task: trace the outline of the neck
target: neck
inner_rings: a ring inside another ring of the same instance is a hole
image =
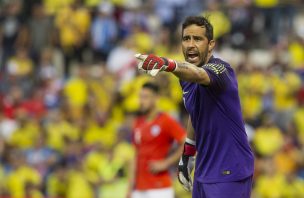
[[[211,52],[210,54],[208,54],[206,61],[204,64],[207,64],[212,56]]]
[[[156,108],[152,108],[151,111],[149,111],[146,115],[147,120],[150,121],[154,119],[158,113],[158,110]]]

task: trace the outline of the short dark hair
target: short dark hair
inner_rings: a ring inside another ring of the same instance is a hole
[[[206,36],[208,39],[208,41],[213,40],[213,27],[208,18],[209,17],[199,16],[190,16],[186,18],[182,25],[182,35],[185,28],[193,24],[198,26],[205,27],[206,31]]]
[[[160,93],[159,92],[159,88],[158,85],[152,82],[147,82],[143,84],[142,88],[148,89],[152,91],[156,94]]]

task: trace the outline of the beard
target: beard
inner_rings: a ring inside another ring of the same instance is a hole
[[[206,63],[208,56],[208,48],[202,53],[200,53],[201,60],[199,64],[198,65],[198,66],[202,66],[202,65],[206,64]]]
[[[142,116],[147,115],[151,112],[151,110],[153,109],[149,108],[144,109],[146,108],[140,108],[138,112],[138,114]]]

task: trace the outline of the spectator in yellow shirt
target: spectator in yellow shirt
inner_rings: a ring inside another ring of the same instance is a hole
[[[42,179],[39,173],[34,169],[26,164],[25,161],[23,154],[18,150],[13,150],[9,155],[9,161],[12,166],[11,170],[8,174],[6,178],[6,184],[9,194],[12,198],[21,198],[28,197],[25,195],[30,195],[32,198],[34,194],[35,196],[33,197],[41,197],[41,189],[40,191]]]
[[[98,197],[103,198],[112,198],[115,191],[115,198],[122,198],[126,197],[128,189],[128,175],[131,164],[133,160],[134,155],[134,151],[132,146],[126,140],[127,131],[119,130],[117,135],[118,135],[114,144],[110,147],[105,147],[101,144],[95,145],[93,150],[86,156],[85,160],[86,174],[91,180],[95,185],[98,192]]]
[[[300,42],[302,42],[301,39],[298,38],[293,41],[291,41],[288,47],[289,54],[291,58],[291,66],[296,69],[303,69],[304,67],[304,45]]]
[[[67,103],[69,112],[72,117],[73,115],[73,118],[78,118],[83,115],[83,108],[88,101],[89,95],[88,91],[87,76],[87,72],[86,68],[79,66],[76,71],[75,75],[71,76],[71,77],[66,83],[63,90],[63,93]]]
[[[277,168],[277,166],[272,157],[263,158],[261,163],[263,164],[262,169],[262,173],[256,177],[256,180],[253,192],[253,197],[272,198],[298,198],[303,197],[304,193],[304,182],[302,178],[297,177],[295,172],[291,172],[287,174],[280,172]]]
[[[289,67],[284,67],[282,71],[282,74],[278,74],[274,76],[271,80],[272,80],[272,83],[274,95],[274,105],[276,117],[276,122],[282,129],[286,130],[288,126],[288,125],[290,121],[291,123],[293,114],[296,109],[297,105],[296,95],[300,88],[301,84],[301,80],[299,76],[299,75],[292,71],[291,71]]]
[[[66,197],[67,185],[67,172],[68,170],[65,163],[62,161],[61,161],[53,167],[53,170],[51,174],[47,177],[46,186],[46,190],[47,196],[51,198]]]
[[[78,62],[83,60],[83,53],[85,49],[86,44],[88,41],[88,36],[91,19],[90,21],[90,15],[89,10],[80,3],[79,0],[75,0],[72,4],[65,6],[61,7],[61,9],[56,13],[55,20],[55,26],[58,30],[59,34],[59,43],[64,52],[65,64],[65,72],[66,76],[70,74],[70,70],[69,69],[71,61],[75,58]]]
[[[71,164],[73,165],[69,167],[69,170],[67,176],[67,181],[66,198],[94,198],[94,193],[92,185],[89,180],[83,168],[83,163],[81,160]]]
[[[27,77],[31,75],[33,71],[33,62],[29,57],[27,49],[23,47],[19,47],[17,50],[16,55],[10,58],[10,59],[8,62],[8,71],[10,75],[15,76],[19,78],[23,78]]]
[[[267,116],[264,116],[262,125],[256,129],[256,131],[253,137],[253,145],[257,153],[262,156],[271,156],[275,154],[283,145],[283,141],[284,141],[282,132],[281,131],[278,127],[274,125],[273,118],[272,119],[269,115],[265,115]]]
[[[17,148],[22,149],[28,149],[34,146],[35,141],[37,140],[39,131],[40,129],[37,120],[34,119],[30,117],[27,116],[29,115],[21,110],[18,114],[17,121],[17,122],[19,126],[12,134],[8,142],[11,145]]]
[[[283,145],[279,151],[273,156],[278,172],[279,172],[286,175],[291,175],[297,171],[297,169],[303,161],[301,156],[302,154],[300,150],[296,145],[295,141],[295,137],[290,134],[284,134],[284,141]]]
[[[262,70],[258,69],[254,69],[244,72],[243,72],[238,75],[239,85],[240,95],[243,113],[246,120],[255,120],[257,116],[261,114],[263,110],[263,97],[265,94],[270,88],[270,86],[266,79],[266,77]]]
[[[269,158],[264,158],[262,162],[263,165],[262,170],[262,174],[257,177],[256,178],[255,187],[254,185],[253,193],[256,197],[269,198],[279,198],[283,197],[284,191],[287,186],[287,182],[286,177],[278,172],[272,158],[268,157]]]
[[[46,138],[46,143],[49,148],[53,149],[58,152],[61,153],[63,152],[65,147],[66,147],[66,141],[74,141],[79,139],[79,128],[78,128],[72,123],[67,121],[63,114],[63,112],[59,112],[55,110],[53,111],[55,112],[51,112],[49,118],[49,122],[45,124],[47,125],[45,127],[47,139]]]
[[[43,3],[45,6],[47,14],[51,15],[55,15],[62,7],[65,7],[70,5],[76,0],[63,0],[65,1],[59,0],[43,0]]]
[[[203,15],[206,16],[210,16],[210,21],[213,25],[214,29],[214,38],[216,39],[220,38],[226,34],[227,34],[230,32],[231,28],[231,24],[230,20],[226,14],[224,13],[222,9],[220,9],[220,5],[219,3],[214,1],[210,1],[208,5],[208,10],[203,12]]]

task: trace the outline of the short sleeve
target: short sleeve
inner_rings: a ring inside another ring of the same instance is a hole
[[[181,125],[179,122],[168,116],[167,115],[166,128],[168,131],[168,135],[172,137],[175,140],[180,143],[184,141],[186,137],[186,131]]]
[[[210,84],[207,86],[214,88],[218,90],[222,90],[225,89],[230,82],[230,77],[229,72],[225,65],[221,63],[208,63],[202,66],[202,67],[207,73],[210,79]]]

